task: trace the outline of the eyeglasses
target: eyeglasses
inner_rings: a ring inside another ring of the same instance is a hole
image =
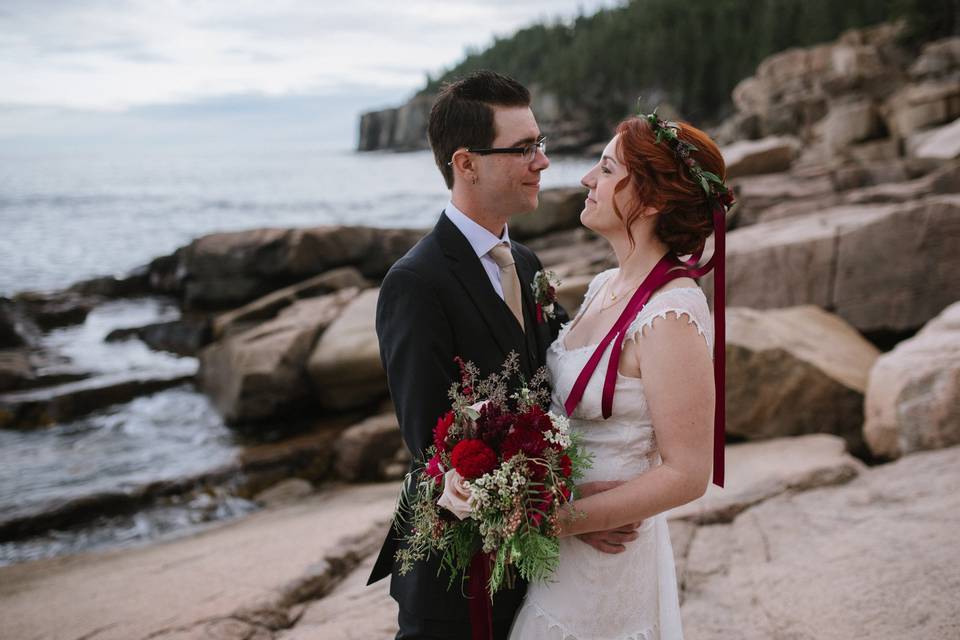
[[[466,147],[467,151],[481,155],[498,154],[520,154],[522,158],[525,162],[532,162],[536,156],[538,150],[542,153],[546,154],[546,136],[540,136],[536,141],[522,146],[512,147],[490,148],[482,148]],[[452,160],[446,164],[452,165]]]

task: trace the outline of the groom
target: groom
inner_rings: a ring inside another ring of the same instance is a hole
[[[538,321],[530,283],[542,265],[533,252],[510,239],[507,222],[512,216],[531,212],[537,207],[541,172],[549,166],[527,89],[511,78],[484,70],[444,87],[431,110],[428,133],[434,156],[452,196],[434,229],[393,266],[381,285],[376,319],[379,347],[404,441],[416,460],[432,442],[432,428],[451,405],[446,391],[459,376],[455,355],[476,364],[482,377],[499,370],[510,351],[519,353],[522,374],[528,379],[545,363],[546,352],[568,314],[558,306],[557,318]],[[448,591],[449,574],[440,571],[437,559],[418,564],[402,577],[395,569],[394,558],[402,531],[392,526],[367,584],[392,574],[390,592],[399,604],[399,640],[470,638],[468,603],[457,580]],[[493,603],[494,638],[505,638],[527,586],[519,580],[514,589],[501,589]]]

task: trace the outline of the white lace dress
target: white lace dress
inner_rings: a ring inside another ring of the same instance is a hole
[[[626,552],[605,555],[575,537],[561,538],[559,569],[548,583],[532,583],[511,629],[510,640],[675,640],[683,638],[672,546],[664,513],[643,522],[637,540],[626,544]],[[596,369],[577,408],[570,417],[571,429],[582,433],[585,446],[595,458],[583,481],[632,479],[660,463],[656,435],[640,379],[618,375],[611,418],[604,420],[601,414],[602,387],[610,352],[609,347]],[[696,325],[712,354],[712,322],[705,295],[697,286],[664,290],[655,294],[627,330],[627,340],[635,337],[657,318],[673,313]],[[563,402],[596,346],[567,350],[563,343],[571,324],[566,324],[548,352],[547,361],[553,384],[552,411],[563,413]],[[580,313],[615,270],[610,269],[596,276],[587,291]]]

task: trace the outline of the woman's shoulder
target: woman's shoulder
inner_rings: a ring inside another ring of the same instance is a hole
[[[627,332],[627,336],[636,338],[642,336],[645,330],[651,327],[658,318],[684,321],[695,326],[699,334],[712,346],[712,323],[710,310],[705,293],[692,279],[679,278],[655,293],[631,323]]]

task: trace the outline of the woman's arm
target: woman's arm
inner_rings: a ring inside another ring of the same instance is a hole
[[[669,312],[666,317],[656,319],[645,333],[637,336],[636,344],[626,343],[623,359],[638,358],[645,393],[654,426],[662,464],[615,488],[579,500],[563,509],[561,520],[561,536],[577,535],[589,532],[608,530],[645,519],[696,499],[705,492],[709,482],[712,462],[714,406],[715,393],[712,362],[706,342],[692,322]],[[574,511],[586,516],[571,516]]]

